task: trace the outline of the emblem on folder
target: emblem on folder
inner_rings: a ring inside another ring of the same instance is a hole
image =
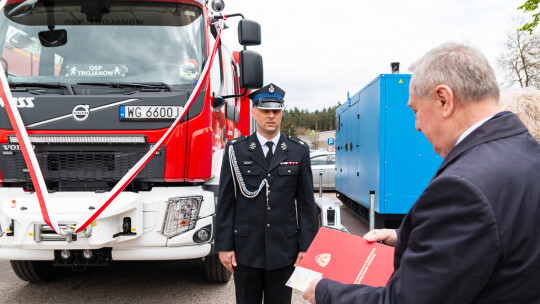
[[[323,267],[327,266],[330,261],[331,257],[331,254],[327,253],[321,253],[323,254],[316,255],[315,258],[316,261],[319,266]]]

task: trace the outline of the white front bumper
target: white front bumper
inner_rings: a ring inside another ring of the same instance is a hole
[[[21,260],[52,260],[54,250],[69,249],[97,249],[105,247],[113,247],[113,260],[162,260],[185,259],[203,257],[210,253],[211,247],[209,243],[199,244],[194,241],[193,236],[199,229],[209,225],[213,235],[213,216],[215,212],[214,194],[197,187],[183,187],[155,188],[147,192],[122,192],[92,224],[91,237],[78,237],[76,241],[36,241],[34,234],[34,225],[44,223],[38,201],[35,194],[26,192],[19,188],[0,188],[0,227],[4,233],[0,238],[0,259]],[[89,192],[59,192],[50,194],[50,204],[60,224],[73,224],[80,225],[100,208],[106,194]],[[160,234],[169,197],[203,195],[203,202],[195,228],[178,236],[168,239]],[[113,236],[122,231],[122,226],[125,216],[130,218],[133,235]],[[14,236],[8,236],[7,231],[12,221],[14,225]]]
[[[112,254],[112,259],[118,261],[128,261],[167,260],[171,260],[194,259],[208,256],[211,251],[211,244],[206,243],[191,246],[171,247],[142,247],[118,249],[113,247]],[[35,250],[11,248],[0,248],[0,260],[25,260],[36,261],[40,260],[47,261],[52,261],[54,258],[54,250]]]

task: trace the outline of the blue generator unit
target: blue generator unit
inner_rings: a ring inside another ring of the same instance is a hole
[[[336,110],[336,167],[335,184],[337,197],[348,207],[368,220],[370,199],[374,201],[375,221],[372,225],[376,228],[394,228],[398,226],[405,215],[425,188],[442,162],[442,158],[435,153],[432,146],[421,132],[416,131],[414,113],[407,105],[409,97],[409,85],[411,74],[382,74],[351,97]]]

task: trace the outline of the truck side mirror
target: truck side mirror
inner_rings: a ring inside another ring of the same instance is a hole
[[[215,95],[213,92],[212,105],[213,107],[216,111],[224,105],[226,101],[224,101],[226,100],[219,95]]]
[[[242,50],[239,55],[240,67],[240,83],[242,88],[247,89],[261,88],[263,85],[263,67],[262,56],[255,52],[247,50]]]
[[[259,45],[261,44],[261,29],[260,24],[254,21],[246,19],[242,19],[238,24],[238,35],[239,43],[244,46]]]

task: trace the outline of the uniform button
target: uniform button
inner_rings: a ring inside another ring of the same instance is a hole
[[[251,170],[248,170],[247,173],[251,173]]]
[[[292,170],[288,170],[288,173],[292,172],[290,171]]]
[[[271,174],[269,173],[266,175],[269,177],[271,177]]]
[[[269,207],[267,207],[267,210],[271,210],[271,208]]]
[[[237,230],[234,230],[234,233],[237,233]]]
[[[267,227],[270,227],[270,224],[267,224]]]

